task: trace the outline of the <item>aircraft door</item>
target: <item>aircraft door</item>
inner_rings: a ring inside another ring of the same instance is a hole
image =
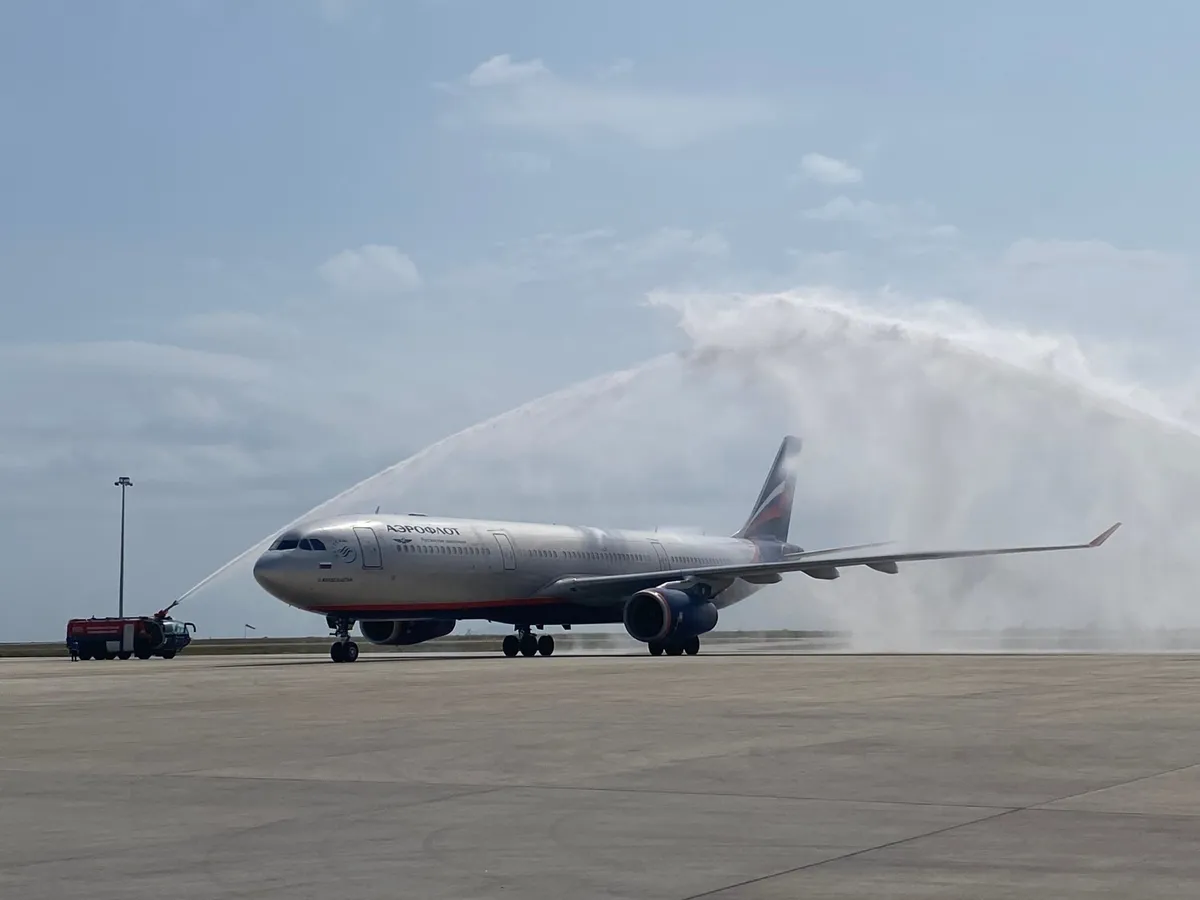
[[[516,561],[515,552],[509,537],[506,533],[497,531],[492,533],[495,540],[499,547],[503,563],[504,570],[515,570],[516,566]]]
[[[665,570],[669,568],[669,557],[665,550],[659,541],[655,540],[650,541],[657,558],[660,570]]]
[[[363,568],[382,568],[382,555],[376,534],[370,527],[356,526],[354,530],[361,551]]]

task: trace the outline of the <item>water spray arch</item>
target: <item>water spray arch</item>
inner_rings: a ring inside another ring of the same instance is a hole
[[[1200,626],[1189,588],[1200,570],[1191,548],[1200,534],[1200,448],[1195,427],[1158,395],[1096,376],[1089,358],[1074,342],[989,327],[954,310],[884,313],[817,291],[751,297],[656,295],[653,302],[673,307],[692,347],[548,395],[443,439],[303,514],[294,524],[341,512],[420,511],[644,527],[679,523],[728,534],[746,511],[781,433],[791,430],[805,436],[792,536],[805,545],[892,539],[913,547],[1083,538],[1117,518],[1127,523],[1117,539],[1095,554],[914,565],[895,578],[855,570],[829,585],[793,577],[734,610],[721,624],[748,627],[838,627],[853,630],[863,648],[931,649],[946,629],[1114,628],[1141,646],[1155,630]],[[250,579],[249,568],[269,535],[184,595],[188,604],[270,605]],[[295,626],[311,634],[323,624],[305,616]]]

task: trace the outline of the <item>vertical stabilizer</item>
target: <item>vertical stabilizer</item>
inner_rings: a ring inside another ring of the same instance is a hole
[[[801,448],[800,438],[788,435],[783,439],[763,487],[749,517],[743,526],[734,536],[740,538],[787,542],[791,518],[795,483],[795,464]]]

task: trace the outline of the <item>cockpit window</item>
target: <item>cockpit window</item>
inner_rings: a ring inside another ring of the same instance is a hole
[[[293,533],[283,535],[269,548],[272,550],[287,550],[296,549],[299,544],[299,536]]]
[[[282,551],[298,549],[303,550],[323,551],[327,549],[323,541],[317,538],[302,538],[296,533],[281,535],[269,549]]]

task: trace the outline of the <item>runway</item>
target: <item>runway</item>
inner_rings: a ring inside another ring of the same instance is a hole
[[[1195,894],[1200,866],[1200,655],[867,656],[704,652],[699,657],[365,655],[354,665],[335,665],[322,657],[212,657],[71,663],[65,659],[0,660],[0,896],[36,900],[131,898],[539,898],[1010,898],[1177,898]]]

